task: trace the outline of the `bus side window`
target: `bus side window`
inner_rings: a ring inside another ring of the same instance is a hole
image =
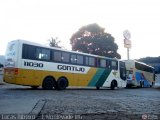
[[[111,69],[111,61],[110,60],[106,60],[106,68]]]
[[[106,68],[106,60],[104,59],[100,59],[100,67]]]
[[[82,55],[77,55],[77,64],[83,65],[84,63],[84,59]]]
[[[66,52],[62,52],[62,62],[69,63],[70,61],[70,54]]]
[[[62,58],[61,53],[60,51],[54,51],[53,55],[54,53],[53,57],[54,61],[59,62],[61,62]]]
[[[44,60],[50,60],[50,50],[48,49],[43,49],[42,47],[42,53],[41,53],[43,61]]]
[[[72,64],[76,64],[77,62],[76,54],[71,54],[71,62]]]
[[[35,52],[36,47],[29,45],[23,44],[22,57],[24,59],[28,59],[35,60],[36,58],[35,54],[37,53],[35,53],[36,51]]]
[[[50,60],[50,50],[48,49],[40,48],[36,48],[36,58],[42,60]]]
[[[118,61],[112,60],[111,63],[111,68],[115,70],[118,70]]]
[[[88,66],[96,66],[96,61],[94,57],[85,56],[85,65]]]
[[[95,58],[93,57],[89,57],[89,66],[95,66]]]

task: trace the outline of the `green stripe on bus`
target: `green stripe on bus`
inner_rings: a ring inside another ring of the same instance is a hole
[[[109,70],[105,69],[103,73],[97,82],[96,85],[97,86],[101,87],[104,83],[108,77],[111,72],[111,70]]]
[[[93,77],[91,81],[89,82],[88,86],[95,86],[98,81],[103,73],[104,71],[104,69],[99,68],[96,73]]]
[[[88,86],[102,86],[109,75],[111,71],[112,70],[102,69],[104,68],[99,68],[96,73],[95,75],[89,83]]]

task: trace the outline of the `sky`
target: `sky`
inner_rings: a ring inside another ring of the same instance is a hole
[[[127,50],[124,46],[123,41],[124,41],[123,32],[125,30],[129,30],[131,34],[131,39],[132,47],[130,50],[130,59],[137,59],[145,57],[156,57],[160,56],[160,42],[159,44],[160,36],[160,1],[158,0],[0,0],[0,55],[4,55],[8,42],[14,40],[18,39],[22,39],[34,42],[43,44],[44,45],[48,45],[48,39],[57,37],[61,41],[60,45],[69,50],[71,50],[70,39],[73,33],[77,32],[80,27],[90,24],[96,23],[102,27],[105,28],[105,32],[109,33],[115,38],[115,42],[119,47],[118,51],[121,55],[122,59],[127,59]]]

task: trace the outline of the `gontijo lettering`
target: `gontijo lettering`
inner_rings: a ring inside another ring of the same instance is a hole
[[[59,65],[58,64],[57,69],[62,70],[71,71],[75,71],[84,72],[85,70],[85,68],[81,67],[71,66],[63,65]]]

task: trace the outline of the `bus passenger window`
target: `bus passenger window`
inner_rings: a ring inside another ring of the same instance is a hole
[[[76,64],[77,63],[76,60],[77,62],[76,56],[77,55],[73,54],[71,56],[71,63]]]
[[[83,62],[83,56],[81,55],[77,55],[77,64],[81,64],[82,66]]]
[[[106,67],[106,60],[105,59],[101,59],[100,62],[100,67]]]
[[[42,49],[42,59],[46,60],[50,60],[50,50],[48,49]]]
[[[111,61],[111,63],[112,69],[117,70],[118,68],[118,62],[116,61]]]
[[[70,54],[66,52],[62,52],[62,62],[69,63],[70,59],[69,61],[70,55]]]
[[[111,61],[110,60],[106,60],[106,68],[111,69]]]
[[[50,50],[41,48],[37,48],[36,51],[36,57],[37,59],[46,60],[50,60]]]
[[[62,58],[61,56],[61,52],[57,51],[54,51],[54,61],[60,62]]]
[[[35,54],[36,48],[35,46],[34,46],[23,44],[22,57],[24,59],[28,59],[35,60],[36,58]]]
[[[91,66],[95,66],[95,58],[91,57],[89,57],[89,65]]]

